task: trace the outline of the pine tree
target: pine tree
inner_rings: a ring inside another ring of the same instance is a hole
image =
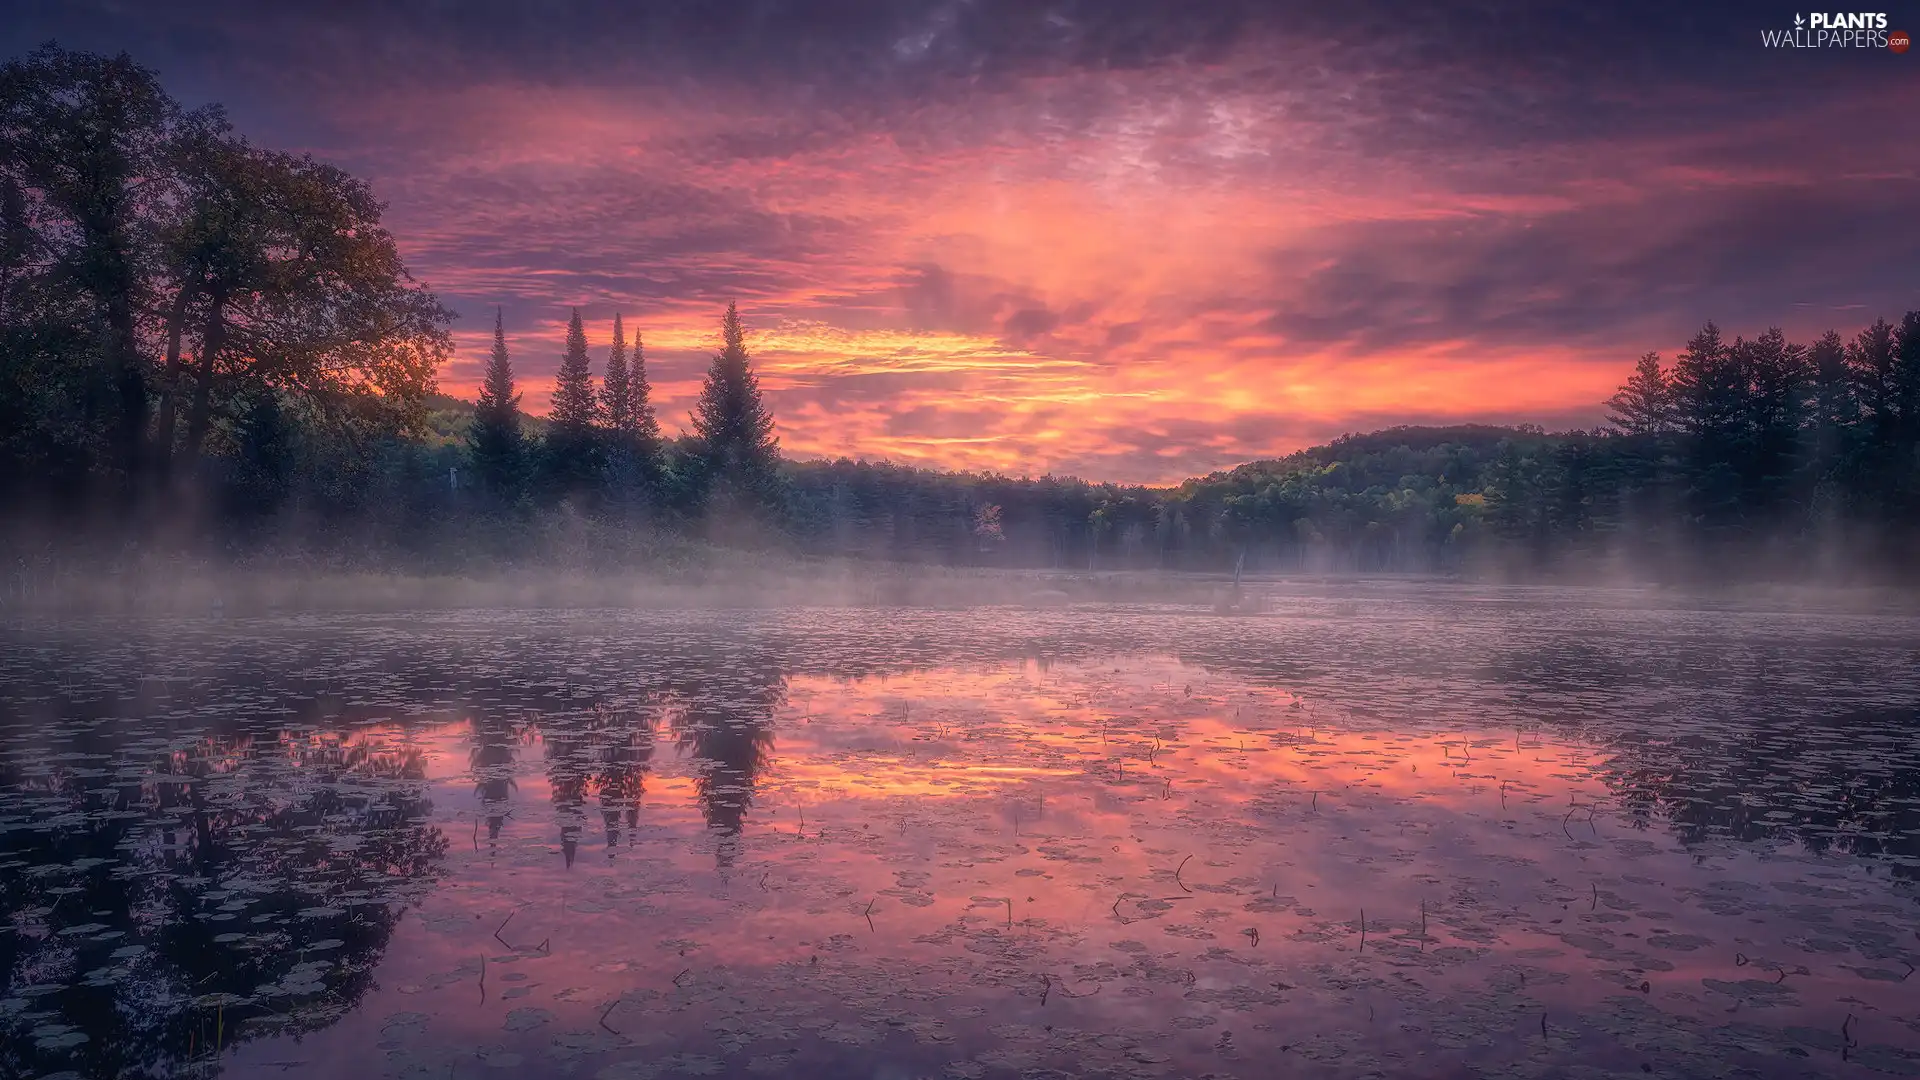
[[[712,361],[702,393],[691,418],[693,463],[698,474],[695,480],[706,494],[728,500],[764,501],[777,483],[778,447],[773,418],[765,408],[745,344],[745,335],[735,305],[731,301],[723,318],[723,348]]]
[[[558,371],[550,409],[546,451],[546,477],[550,495],[563,496],[598,486],[604,457],[599,422],[601,413],[591,374],[587,340],[578,308],[572,312],[567,338],[567,347]]]
[[[592,436],[600,414],[591,374],[587,342],[580,314],[577,308],[572,313],[567,336],[567,347],[557,374],[549,417],[553,430],[575,438],[587,438]]]
[[[1749,450],[1738,463],[1745,487],[1743,498],[1744,512],[1751,516],[1771,517],[1771,512],[1789,497],[1789,487],[1795,472],[1811,382],[1806,347],[1788,342],[1777,326],[1743,347],[1740,365],[1748,383],[1747,412],[1744,434]]]
[[[1624,433],[1638,435],[1658,434],[1671,429],[1673,408],[1672,391],[1657,352],[1648,352],[1638,360],[1635,372],[1607,404],[1610,411],[1608,421]]]
[[[1727,344],[1716,325],[1710,321],[1688,344],[1675,362],[1672,379],[1677,423],[1690,436],[1689,495],[1695,521],[1711,532],[1737,526],[1741,515],[1741,480],[1739,467],[1750,448],[1751,386],[1745,363],[1751,348],[1742,340]]]
[[[624,442],[634,435],[634,418],[626,347],[622,317],[616,312],[612,344],[601,391],[601,403],[607,429],[616,442]]]
[[[504,337],[503,316],[497,311],[494,344],[469,434],[469,448],[478,482],[483,489],[498,497],[510,498],[516,494],[522,477],[523,449],[519,407],[520,395],[516,393],[508,349]]]
[[[626,513],[640,509],[651,498],[658,498],[663,474],[658,428],[650,403],[641,344],[637,333],[629,362],[622,317],[616,313],[613,342],[601,394],[607,433],[605,463],[612,507]]]
[[[1860,483],[1864,485],[1863,502],[1876,506],[1887,521],[1901,521],[1911,516],[1920,493],[1916,493],[1916,459],[1920,452],[1920,313],[1909,312],[1897,328],[1882,318],[1858,334],[1848,353],[1848,364],[1861,412]]]
[[[661,437],[658,421],[650,399],[650,386],[646,372],[643,346],[640,333],[636,331],[633,344],[628,375],[629,404],[628,411],[632,419],[636,439],[645,456],[657,462],[661,452]]]
[[[1890,515],[1897,524],[1913,525],[1920,516],[1920,311],[1908,311],[1897,331],[1889,390],[1889,403],[1896,415],[1890,458],[1905,465],[1897,466],[1891,478]]]

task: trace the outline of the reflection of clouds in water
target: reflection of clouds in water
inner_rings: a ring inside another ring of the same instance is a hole
[[[437,1073],[517,1058],[659,1076],[699,1054],[730,1069],[796,1052],[840,1069],[894,1058],[991,1068],[1244,1073],[1264,1056],[1301,1055],[1334,1075],[1405,1071],[1420,1055],[1486,1053],[1511,1075],[1560,1075],[1576,1061],[1635,1071],[1655,1038],[1663,1069],[1751,1068],[1760,1075],[1819,1075],[1843,1067],[1797,1033],[1849,1029],[1848,1062],[1897,1063],[1916,1035],[1896,1019],[1913,900],[1894,876],[1914,865],[1917,752],[1892,704],[1915,693],[1910,625],[1862,620],[1568,605],[1443,591],[1275,600],[1273,617],[1223,620],[1158,610],[430,616],[420,625],[339,622],[232,641],[203,630],[177,635],[182,670],[196,673],[193,705],[127,706],[148,719],[49,738],[21,669],[9,666],[0,810],[60,820],[47,788],[160,775],[201,776],[199,800],[153,794],[156,849],[199,858],[193,814],[308,806],[283,822],[296,839],[245,854],[273,873],[381,851],[381,836],[456,834],[424,863],[381,862],[382,873],[445,875],[384,954],[369,1014],[432,1017],[394,1025],[386,1062],[342,1030],[309,1037],[326,1060]],[[329,989],[360,940],[327,928],[343,945],[286,959],[276,987]],[[9,974],[62,986],[92,969],[62,959],[77,939],[53,934]],[[276,717],[276,669],[320,673],[335,704]],[[67,930],[105,896],[59,903],[46,891],[9,898],[9,909]],[[62,992],[0,999],[0,1025],[30,1034]],[[50,1063],[87,1050],[50,1027],[21,1046]],[[137,669],[107,646],[83,662],[103,685]],[[15,871],[44,857],[6,829],[0,856]],[[238,1051],[244,1063],[299,1055],[272,1041]],[[575,860],[591,829],[618,858]],[[242,734],[210,739],[227,714]]]

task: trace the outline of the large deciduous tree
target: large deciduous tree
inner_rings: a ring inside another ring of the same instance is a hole
[[[368,186],[331,165],[258,148],[233,134],[218,110],[183,111],[163,92],[154,74],[123,56],[105,57],[47,46],[0,69],[0,331],[6,337],[7,378],[0,380],[0,413],[21,418],[33,431],[7,443],[16,467],[27,450],[58,447],[84,471],[107,472],[132,485],[167,474],[174,459],[239,453],[260,416],[360,446],[372,437],[419,430],[437,365],[450,353],[449,311],[410,278]]]
[[[144,438],[149,420],[151,365],[142,343],[143,312],[152,295],[154,223],[169,201],[169,151],[184,124],[217,122],[210,112],[190,117],[163,91],[154,73],[123,54],[111,57],[65,50],[50,44],[0,67],[0,169],[8,252],[4,270],[9,364],[41,368],[34,376],[14,371],[30,398],[38,388],[53,393],[86,383],[86,389],[58,400],[31,402],[54,410],[47,423],[89,428],[104,445],[106,464],[131,485],[142,473]],[[44,305],[34,312],[22,309],[23,278],[38,276]]]
[[[243,140],[221,135],[198,140],[186,153],[188,212],[167,234],[172,289],[156,442],[164,455],[175,446],[189,463],[204,452],[209,436],[235,406],[265,389],[300,403],[306,417],[352,439],[367,432],[417,429],[437,366],[452,350],[445,326],[453,316],[408,276],[392,237],[380,224],[381,206],[364,183],[327,164],[253,147]],[[177,429],[176,414],[183,411],[185,427]]]

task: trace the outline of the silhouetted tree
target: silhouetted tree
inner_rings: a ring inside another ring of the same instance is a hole
[[[690,457],[698,490],[714,505],[735,511],[764,505],[772,499],[778,482],[779,456],[773,418],[765,407],[745,343],[745,333],[735,305],[731,301],[722,319],[723,347],[713,360],[692,418]]]
[[[633,403],[628,369],[627,352],[622,316],[616,313],[609,356],[601,389],[601,408],[607,431],[616,443],[631,438],[635,433]]]
[[[610,500],[617,509],[632,511],[658,495],[664,468],[657,421],[653,413],[640,340],[637,333],[629,362],[622,319],[616,314],[614,337],[602,390],[602,410],[606,420],[606,463]]]
[[[85,423],[99,431],[111,465],[128,484],[140,477],[151,407],[152,365],[142,346],[140,321],[153,284],[142,256],[168,193],[168,158],[179,129],[188,119],[151,72],[124,54],[108,57],[47,45],[0,67],[0,166],[11,192],[30,193],[42,222],[30,245],[44,250],[50,274],[80,305],[49,313],[68,325],[64,355],[98,372],[98,391],[80,397]],[[24,217],[8,221],[9,243],[26,240]],[[27,359],[10,348],[9,361]]]
[[[574,309],[568,328],[566,350],[558,370],[549,415],[545,449],[546,479],[549,494],[561,496],[586,492],[598,486],[604,462],[604,447],[600,425],[601,412],[592,380],[587,340],[578,309]]]
[[[1712,534],[1722,534],[1738,525],[1741,514],[1741,480],[1735,464],[1750,447],[1750,385],[1743,361],[1745,350],[1723,341],[1718,327],[1710,322],[1690,340],[1674,364],[1673,379],[1676,419],[1690,439],[1688,483],[1689,506],[1697,524]]]
[[[1673,394],[1657,352],[1648,352],[1639,359],[1634,373],[1608,403],[1610,423],[1624,433],[1639,435],[1659,434],[1671,430],[1673,414]]]
[[[519,407],[521,398],[515,387],[510,357],[504,334],[503,313],[497,311],[493,347],[469,432],[469,451],[478,483],[496,498],[510,500],[520,492],[524,476],[525,456]]]
[[[644,350],[641,334],[636,330],[629,366],[628,384],[629,398],[628,414],[631,419],[633,434],[643,458],[658,466],[662,451],[661,432],[651,400],[651,390],[645,367]]]
[[[1768,520],[1794,495],[1794,476],[1799,464],[1801,431],[1804,425],[1811,382],[1805,346],[1789,343],[1783,332],[1777,326],[1742,347],[1736,363],[1749,382],[1748,452],[1738,466],[1743,478],[1743,515]]]
[[[1848,368],[1846,344],[1836,331],[1829,330],[1810,348],[1808,364],[1811,379],[1808,458],[1807,467],[1812,497],[1822,516],[1830,516],[1844,497],[1844,470],[1852,453],[1852,439],[1859,420],[1859,410]]]

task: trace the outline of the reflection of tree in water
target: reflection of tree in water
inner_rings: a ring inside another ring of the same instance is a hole
[[[13,930],[0,935],[0,1075],[34,1076],[72,1068],[87,1076],[158,1077],[217,1067],[209,1051],[259,1034],[324,1027],[357,1004],[408,900],[426,885],[448,842],[427,820],[423,754],[410,747],[315,734],[209,735],[184,745],[146,731],[139,751],[95,750],[89,726],[56,753],[12,756],[0,769],[0,816],[20,822],[0,835],[0,917]]]
[[[559,828],[564,859],[567,866],[573,866],[585,821],[584,805],[593,764],[588,728],[592,722],[589,718],[555,718],[543,724],[541,733],[545,748],[546,768],[551,800]]]
[[[623,826],[630,833],[637,825],[640,804],[654,748],[653,720],[647,713],[637,710],[597,707],[588,712],[542,717],[539,726],[545,749],[546,772],[566,865],[573,866],[587,819],[586,803],[590,795],[598,798],[609,858],[614,856]]]
[[[654,750],[653,718],[644,712],[611,712],[609,725],[599,733],[596,750],[598,769],[596,780],[605,830],[608,858],[614,857],[623,825],[630,840],[638,823],[639,805],[644,794],[645,778]]]
[[[771,762],[775,739],[772,712],[786,701],[787,680],[777,667],[743,667],[684,688],[672,723],[676,744],[697,762],[696,790],[709,831],[717,837],[716,863],[724,871],[738,858],[742,828],[760,775]]]
[[[495,849],[506,818],[511,814],[513,793],[518,789],[513,774],[519,734],[510,718],[498,709],[476,709],[471,716],[472,743],[469,755],[469,764],[475,783],[475,793],[481,804],[481,812],[485,818],[490,850]]]
[[[1888,871],[1896,877],[1920,877],[1920,755],[1911,734],[1920,727],[1920,713],[1904,711],[1853,714],[1822,719],[1705,721],[1678,737],[1654,738],[1638,732],[1616,738],[1606,777],[1631,822],[1666,821],[1682,842],[1794,840],[1813,852],[1836,852],[1871,858],[1890,856]]]

